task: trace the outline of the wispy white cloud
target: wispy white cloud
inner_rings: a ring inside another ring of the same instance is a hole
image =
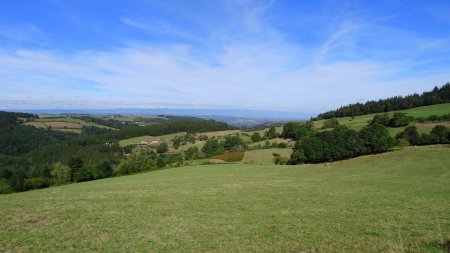
[[[28,24],[30,25],[24,25],[15,27],[0,25],[0,36],[2,36],[11,40],[16,41],[32,41],[36,39],[36,37],[42,37],[43,33],[42,33],[41,29],[36,26],[32,25]]]
[[[63,106],[65,101],[69,106],[82,108],[91,107],[220,107],[253,108],[318,112],[351,102],[422,91],[450,80],[450,69],[449,65],[416,71],[430,59],[417,60],[411,57],[425,50],[442,50],[448,43],[448,39],[442,38],[436,40],[407,33],[395,32],[400,38],[388,38],[387,34],[392,34],[392,29],[383,23],[374,23],[360,14],[353,12],[351,4],[345,5],[338,17],[323,25],[324,33],[313,46],[292,42],[285,38],[284,31],[275,27],[269,10],[278,2],[232,1],[226,3],[229,20],[206,34],[194,34],[164,20],[147,20],[130,15],[119,19],[123,24],[147,33],[185,39],[159,43],[127,39],[127,44],[110,50],[90,50],[67,53],[63,51],[22,49],[14,51],[0,50],[0,107],[18,106],[22,100],[24,105],[50,108]],[[361,40],[367,43],[379,34],[383,35],[383,42],[392,46],[395,39],[412,46],[404,51],[398,45],[390,52],[378,52],[379,48],[367,46],[360,56]],[[336,57],[345,53],[348,57]]]
[[[178,37],[194,41],[200,41],[200,39],[192,34],[182,30],[174,27],[168,23],[160,20],[158,21],[147,22],[134,19],[126,17],[119,19],[122,23],[135,28],[141,29],[145,31],[150,33],[154,33],[160,35],[165,35]]]

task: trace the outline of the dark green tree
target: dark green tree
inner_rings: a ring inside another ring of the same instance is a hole
[[[256,132],[252,134],[251,139],[253,142],[258,142],[262,140],[261,135],[257,132]]]
[[[68,165],[70,168],[70,178],[72,182],[76,182],[78,173],[83,166],[84,165],[83,160],[79,157],[71,157],[68,163]]]
[[[362,129],[359,134],[360,138],[363,140],[366,151],[367,154],[378,153],[386,151],[392,148],[395,144],[394,139],[390,136],[388,131],[386,127],[380,124],[376,123],[367,126]]]
[[[437,140],[437,143],[447,143],[449,142],[448,138],[449,134],[450,133],[449,128],[446,127],[441,125],[436,125],[431,131],[430,133],[435,135]]]
[[[165,153],[168,151],[168,144],[164,142],[162,143],[161,143],[157,146],[156,151],[156,152],[160,154]]]

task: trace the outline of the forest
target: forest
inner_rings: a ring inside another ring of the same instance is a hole
[[[116,131],[94,127],[85,127],[81,134],[37,128],[20,124],[30,118],[37,118],[37,115],[22,113],[0,112],[0,193],[4,193],[41,188],[65,183],[85,181],[107,177],[113,175],[112,169],[120,164],[127,154],[131,153],[132,146],[120,147],[118,143],[121,139],[145,135],[151,135],[156,136],[180,132],[196,133],[211,131],[229,130],[234,128],[224,123],[211,120],[206,120],[194,118],[176,118],[153,125],[142,127],[125,127]],[[152,168],[162,167],[167,163],[174,163],[178,157],[171,155],[155,155],[147,157]],[[149,166],[143,166],[139,171],[146,170]],[[110,123],[110,125],[117,125],[117,123]]]

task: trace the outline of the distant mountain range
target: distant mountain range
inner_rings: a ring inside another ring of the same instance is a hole
[[[273,111],[242,109],[181,109],[169,108],[147,109],[134,109],[129,109],[27,109],[13,110],[19,112],[27,112],[37,114],[79,114],[102,115],[113,115],[117,114],[130,115],[163,115],[186,116],[190,116],[208,119],[212,119],[225,122],[231,125],[239,127],[249,127],[272,121],[299,120],[303,120],[308,119],[314,115],[310,113],[296,112]]]

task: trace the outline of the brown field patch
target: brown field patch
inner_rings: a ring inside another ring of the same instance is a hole
[[[78,123],[62,122],[46,122],[45,124],[50,127],[53,128],[60,128],[77,129],[82,129],[83,127],[84,126]]]
[[[244,152],[227,152],[229,153],[220,154],[222,155],[217,155],[212,157],[213,159],[217,159],[222,160],[228,162],[234,162],[241,161],[244,157]]]
[[[50,127],[56,129],[82,129],[83,127],[84,126],[78,123],[66,122],[54,121],[56,122],[28,122],[24,124],[27,125],[31,125],[40,128],[48,128]]]

